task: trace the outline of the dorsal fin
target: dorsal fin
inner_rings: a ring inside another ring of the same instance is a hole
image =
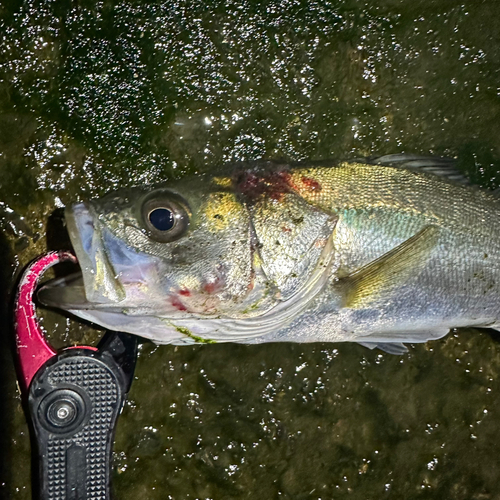
[[[442,177],[456,184],[469,185],[471,184],[467,177],[457,169],[455,160],[448,158],[428,156],[423,156],[407,154],[392,154],[379,157],[371,158],[367,159],[367,163],[371,164],[388,166],[396,168],[401,168],[418,172],[428,173]]]

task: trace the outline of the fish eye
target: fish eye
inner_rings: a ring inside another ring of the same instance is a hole
[[[143,224],[150,238],[161,243],[171,242],[181,237],[185,232],[189,225],[189,216],[186,207],[186,203],[176,194],[165,190],[161,190],[148,195],[142,204],[141,213]]]
[[[162,231],[169,231],[174,227],[175,223],[175,217],[173,212],[167,208],[160,207],[152,210],[149,214],[149,221],[157,230]]]

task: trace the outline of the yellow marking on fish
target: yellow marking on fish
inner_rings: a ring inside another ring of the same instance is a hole
[[[179,280],[177,284],[180,290],[181,289],[195,291],[199,290],[201,286],[199,277],[195,276],[187,275],[189,276],[183,276],[183,278]]]
[[[97,252],[95,258],[95,262],[96,272],[95,281],[96,285],[100,287],[100,288],[104,288],[105,280],[105,265],[99,252]]]
[[[237,200],[235,195],[231,193],[213,193],[208,199],[204,208],[204,214],[206,219],[207,229],[213,232],[217,232],[222,231],[231,225],[235,221],[239,220],[244,209],[240,203]]]
[[[101,251],[97,251],[95,257],[96,271],[95,286],[104,292],[103,295],[113,301],[120,301],[125,299],[126,294],[120,282],[116,280],[111,284],[107,279],[109,272],[105,271],[107,267],[112,269],[105,254],[104,256]]]
[[[232,185],[232,181],[230,177],[213,177],[212,182],[216,185],[225,188],[230,188]]]
[[[416,190],[432,182],[444,191],[454,188],[442,182],[429,181],[429,178],[404,169],[352,162],[343,162],[335,165],[317,168],[303,168],[291,170],[291,184],[294,190],[307,201],[321,209],[329,211],[335,211],[341,209],[364,209],[377,208],[394,209],[408,213],[421,213],[421,207],[419,201],[415,196]]]

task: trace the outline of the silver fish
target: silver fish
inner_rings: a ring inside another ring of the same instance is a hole
[[[161,186],[125,189],[70,208],[65,212],[69,232],[83,276],[60,280],[42,289],[40,299],[110,329],[129,332],[161,343],[226,342],[258,343],[282,341],[309,342],[351,341],[397,353],[405,351],[404,342],[424,342],[444,336],[451,328],[473,326],[500,329],[500,200],[495,193],[467,185],[448,160],[404,155],[391,155],[372,160],[291,165],[275,162],[260,162],[226,167],[217,174],[196,176]]]

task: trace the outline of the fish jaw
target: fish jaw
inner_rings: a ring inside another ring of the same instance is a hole
[[[107,304],[121,302],[125,297],[125,292],[123,287],[117,279],[117,275],[110,262],[103,245],[103,230],[90,205],[80,203],[66,210],[66,219],[69,236],[78,259],[82,272],[85,296],[89,303],[98,304]]]
[[[69,235],[81,269],[81,276],[73,276],[51,282],[40,290],[39,296],[42,303],[74,312],[78,310],[87,311],[86,319],[90,319],[93,310],[128,315],[151,314],[159,310],[163,314],[177,316],[182,309],[168,301],[158,301],[160,284],[158,277],[164,274],[160,261],[153,256],[142,253],[128,247],[115,237],[100,221],[92,205],[81,203],[67,209],[66,218]]]

